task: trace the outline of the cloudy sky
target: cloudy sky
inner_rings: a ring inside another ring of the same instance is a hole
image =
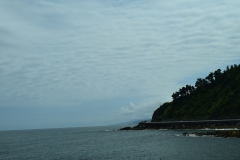
[[[153,0],[149,1],[143,0],[42,0],[35,1],[28,0],[0,0],[0,7],[0,130],[42,128],[71,127],[105,125],[137,119],[150,119],[154,110],[161,104],[171,100],[171,94],[186,84],[194,84],[197,78],[203,78],[210,72],[219,68],[223,70],[228,65],[240,63],[240,0],[234,0],[175,0],[167,1]]]

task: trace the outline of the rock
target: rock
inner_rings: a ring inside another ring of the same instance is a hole
[[[126,127],[119,129],[120,130],[132,130],[132,128],[130,127]]]
[[[198,136],[202,136],[206,135],[218,137],[228,138],[229,137],[240,138],[240,130],[230,130],[226,131],[215,131],[203,133],[202,132],[200,133],[191,133],[196,135]],[[188,133],[183,133],[184,136],[188,135]]]

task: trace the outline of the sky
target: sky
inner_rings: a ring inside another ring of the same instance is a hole
[[[194,85],[197,78],[204,78],[211,72],[219,68],[223,70],[229,65],[240,63],[240,9],[240,0],[177,0],[165,1],[153,0],[149,1],[141,0],[42,0],[35,1],[29,0],[0,0],[0,7],[0,130],[51,128],[93,126],[106,125],[133,120],[151,119],[153,113],[162,103],[171,101],[171,94],[187,84]]]

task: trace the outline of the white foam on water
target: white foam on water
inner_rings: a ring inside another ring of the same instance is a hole
[[[175,134],[175,136],[180,137],[184,135],[181,134]]]
[[[185,136],[190,137],[200,137],[195,134],[188,134]]]

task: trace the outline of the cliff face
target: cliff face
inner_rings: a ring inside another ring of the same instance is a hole
[[[186,85],[186,87],[183,87],[172,95],[173,101],[162,105],[153,113],[152,120],[154,122],[161,120],[159,119],[170,120],[185,120],[208,119],[212,119],[235,118],[240,118],[240,66],[236,64],[226,68],[223,72],[219,69],[214,72],[212,72],[204,79],[200,78],[196,80],[195,86]]]

